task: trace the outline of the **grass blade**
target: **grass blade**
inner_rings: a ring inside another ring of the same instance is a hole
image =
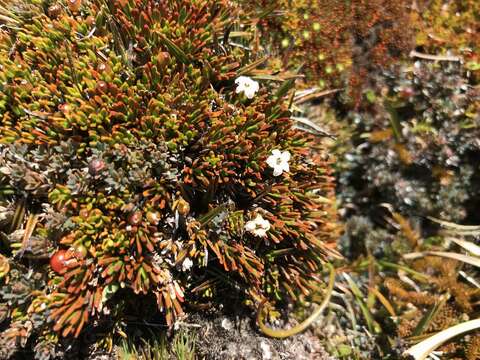
[[[470,256],[456,253],[452,252],[430,251],[425,252],[416,252],[405,254],[404,253],[403,257],[410,260],[415,259],[422,257],[431,255],[432,256],[436,256],[448,258],[452,259],[472,265],[480,268],[480,258]]]
[[[347,282],[358,303],[363,314],[368,328],[370,332],[374,332],[375,327],[374,325],[374,321],[373,317],[368,308],[363,300],[363,295],[360,290],[355,283],[348,274],[344,273],[343,275]]]
[[[388,312],[392,317],[396,317],[396,314],[394,309],[390,302],[386,299],[386,298],[378,289],[373,287],[369,287],[369,289],[377,298],[382,304]]]
[[[474,320],[468,321],[454,326],[444,330],[423,341],[408,349],[405,353],[405,355],[410,355],[416,360],[423,360],[427,358],[429,354],[441,345],[450,339],[465,333],[476,329],[480,329],[480,319],[476,319]]]
[[[428,219],[441,225],[444,227],[449,228],[456,230],[463,231],[465,230],[470,231],[476,231],[476,230],[480,231],[480,226],[476,225],[461,225],[446,221],[439,219],[433,217],[427,216]]]
[[[476,256],[480,257],[480,246],[477,245],[472,242],[467,241],[465,240],[452,237],[446,237],[446,240],[452,241],[467,251]]]
[[[412,336],[417,336],[421,334],[427,329],[431,322],[443,307],[448,299],[446,296],[441,299],[439,303],[433,305],[425,314],[419,322],[415,328],[412,333]]]

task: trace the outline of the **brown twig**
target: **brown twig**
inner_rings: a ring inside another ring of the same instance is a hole
[[[462,57],[457,56],[439,55],[435,55],[422,53],[412,50],[409,55],[410,57],[415,58],[419,58],[427,60],[438,61],[443,61],[460,62],[463,60]]]

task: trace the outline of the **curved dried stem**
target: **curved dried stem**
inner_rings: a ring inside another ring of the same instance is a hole
[[[276,338],[284,338],[292,336],[301,332],[308,328],[313,322],[324,310],[327,306],[330,300],[333,291],[335,276],[335,269],[330,263],[326,263],[330,271],[329,282],[324,299],[317,309],[306,319],[304,321],[290,329],[272,329],[266,326],[264,322],[263,312],[263,308],[265,304],[265,301],[261,303],[258,309],[257,316],[257,323],[260,329],[265,335]]]
[[[426,359],[431,352],[444,343],[448,340],[452,338],[467,332],[480,328],[480,319],[476,319],[474,320],[468,321],[449,328],[440,332],[429,338],[419,343],[407,350],[405,354],[412,356],[416,360],[422,360]]]

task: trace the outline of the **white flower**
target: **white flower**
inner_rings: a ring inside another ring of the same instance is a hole
[[[280,176],[285,170],[285,172],[289,172],[289,166],[288,161],[290,160],[291,156],[289,151],[285,151],[281,152],[280,150],[276,149],[272,151],[272,155],[269,156],[266,161],[268,165],[272,168],[273,168],[273,175],[276,176]]]
[[[236,85],[237,83],[236,93],[240,93],[243,92],[248,99],[252,99],[257,91],[259,90],[259,83],[256,81],[248,77],[244,76],[239,76],[235,81]]]
[[[193,265],[193,261],[189,258],[187,257],[182,263],[182,270],[185,272],[189,270]]]
[[[245,230],[257,236],[261,237],[265,237],[267,232],[270,228],[270,222],[267,220],[263,219],[263,217],[259,214],[257,214],[256,218],[247,222],[245,225]]]

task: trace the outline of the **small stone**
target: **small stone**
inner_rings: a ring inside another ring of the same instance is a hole
[[[262,351],[262,359],[265,360],[271,360],[272,358],[272,352],[271,347],[267,342],[262,340],[260,344],[260,347]]]
[[[229,331],[233,329],[233,324],[228,318],[224,318],[221,323],[221,327],[226,330]]]

